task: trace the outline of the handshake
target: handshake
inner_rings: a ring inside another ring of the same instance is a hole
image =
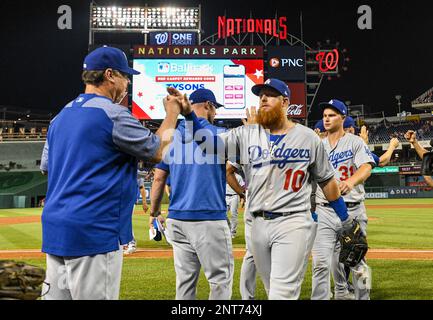
[[[191,103],[188,99],[186,94],[182,95],[178,90],[172,87],[167,88],[168,95],[163,99],[163,103],[165,111],[166,111],[167,115],[171,115],[177,117],[180,113],[184,116],[189,115],[192,111]]]

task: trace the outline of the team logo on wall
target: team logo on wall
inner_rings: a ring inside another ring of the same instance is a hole
[[[192,32],[150,32],[150,45],[157,45],[166,46],[175,45],[184,46],[197,45],[197,38],[196,33]]]

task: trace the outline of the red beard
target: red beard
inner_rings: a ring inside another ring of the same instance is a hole
[[[266,128],[273,127],[277,126],[283,123],[285,117],[284,110],[281,106],[275,106],[270,109],[266,110],[262,109],[264,108],[259,108],[257,116],[257,122],[261,125]]]

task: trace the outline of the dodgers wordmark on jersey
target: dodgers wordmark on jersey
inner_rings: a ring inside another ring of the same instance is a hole
[[[235,162],[237,157],[243,166],[246,180],[249,181],[248,187],[249,197],[249,211],[293,212],[309,210],[310,206],[309,198],[311,191],[310,179],[314,179],[320,183],[328,180],[333,177],[334,172],[329,162],[324,146],[317,135],[310,129],[297,123],[288,133],[271,146],[269,132],[259,125],[251,125],[239,127],[221,135],[225,142],[229,160]]]
[[[335,177],[338,182],[345,181],[351,177],[361,165],[369,163],[374,167],[375,162],[370,150],[363,140],[359,137],[350,133],[346,133],[343,137],[340,138],[337,144],[333,149],[327,138],[322,140],[324,146],[329,156],[329,161],[335,171]],[[365,200],[365,190],[363,184],[359,184],[354,187],[350,193],[343,196],[345,202],[360,202]],[[326,203],[328,202],[325,197],[321,188],[318,188],[316,199],[317,203]]]

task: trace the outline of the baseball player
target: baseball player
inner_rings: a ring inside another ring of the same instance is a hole
[[[66,105],[58,115],[52,120],[42,155],[41,170],[48,173],[48,188],[45,206],[42,215],[42,251],[46,253],[47,264],[45,286],[42,292],[49,292],[43,297],[49,300],[118,299],[123,258],[122,247],[132,240],[131,216],[136,197],[137,159],[156,162],[161,160],[163,150],[170,142],[179,112],[186,114],[177,103],[167,103],[174,98],[166,97],[164,103],[167,115],[158,131],[154,135],[131,115],[127,108],[118,104],[124,98],[129,82],[128,75],[140,73],[128,66],[126,54],[119,49],[105,46],[94,50],[85,57],[82,78],[86,86],[85,92]]]
[[[341,193],[348,208],[350,216],[359,222],[362,230],[366,235],[367,217],[364,202],[365,193],[363,183],[370,175],[375,162],[367,146],[360,137],[344,132],[343,123],[348,111],[343,102],[334,99],[326,103],[322,103],[324,126],[328,133],[327,138],[323,139],[323,144],[329,155],[329,161],[334,168]],[[313,266],[312,299],[317,300],[327,300],[330,296],[330,269],[335,246],[339,246],[337,236],[341,227],[341,223],[326,199],[322,188],[318,188],[316,200],[317,204],[318,224],[317,232],[312,251],[313,259]],[[369,299],[369,290],[365,286],[361,287],[359,282],[361,266],[359,264],[354,271],[355,299]],[[336,287],[335,299],[351,299],[344,282],[345,277],[344,273],[339,275],[334,274],[334,279],[337,278],[337,284],[343,284],[343,288]],[[337,272],[342,272],[343,268],[332,268]]]
[[[238,222],[238,210],[240,197],[236,192],[236,191],[232,189],[230,185],[227,182],[226,189],[226,197],[227,211],[231,211],[231,217],[229,221],[230,223],[231,234],[232,238],[236,237]],[[244,187],[244,182],[242,176],[236,171],[233,173],[238,183],[241,187]]]
[[[311,178],[315,179],[325,192],[327,198],[346,224],[352,226],[352,221],[348,218],[347,209],[342,198],[324,147],[317,135],[310,129],[288,120],[286,116],[289,103],[290,91],[285,83],[277,79],[269,79],[262,85],[255,85],[251,92],[260,97],[258,114],[253,107],[247,116],[252,120],[248,123],[257,123],[236,128],[213,139],[214,143],[223,142],[229,160],[235,162],[239,158],[248,182],[248,211],[252,218],[252,250],[255,263],[263,282],[269,299],[298,299],[311,248],[313,222],[310,211]],[[188,100],[179,93],[175,93],[182,108],[187,108]],[[220,145],[214,145],[213,149],[208,146],[206,150],[217,152],[222,149]],[[212,135],[203,133],[207,142],[212,139]]]
[[[170,202],[167,221],[167,233],[173,248],[176,277],[176,300],[191,300],[196,298],[196,287],[202,266],[210,287],[209,300],[227,300],[231,298],[234,267],[234,262],[232,252],[232,240],[228,224],[225,199],[226,189],[226,166],[225,161],[219,161],[219,157],[215,155],[205,156],[194,140],[190,139],[189,125],[183,120],[177,128],[173,143],[164,161],[157,165],[155,171],[155,176],[151,192],[151,215],[149,223],[151,227],[156,216],[163,222],[159,209],[167,176],[170,175],[171,185]],[[193,114],[197,116],[196,122],[214,135],[225,130],[212,125],[218,107],[223,106],[216,101],[213,92],[207,89],[198,89],[191,94],[190,99],[192,104]]]

